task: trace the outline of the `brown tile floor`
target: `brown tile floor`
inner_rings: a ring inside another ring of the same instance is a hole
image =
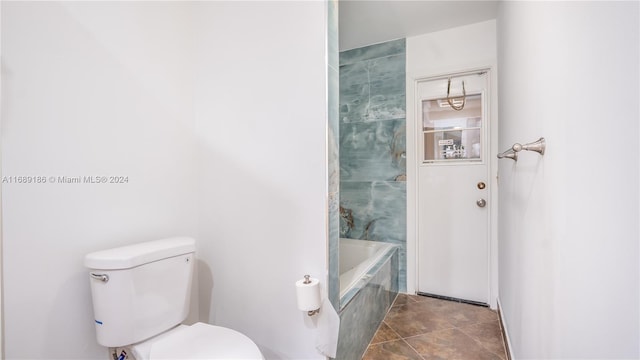
[[[487,359],[506,360],[506,355],[502,335],[496,312],[484,307],[420,296],[399,294],[368,347],[362,360],[404,360],[450,359],[477,360]]]

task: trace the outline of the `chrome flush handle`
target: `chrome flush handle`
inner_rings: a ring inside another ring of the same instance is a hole
[[[95,279],[106,283],[107,282],[109,281],[109,276],[106,274],[102,274],[90,273],[90,277],[93,279]]]

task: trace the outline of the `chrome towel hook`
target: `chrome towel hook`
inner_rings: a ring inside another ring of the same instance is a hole
[[[466,93],[465,84],[463,80],[462,83],[462,87],[463,91],[462,98],[462,104],[460,105],[455,105],[453,100],[457,100],[461,97],[455,98],[451,98],[450,95],[451,78],[448,78],[447,93],[447,99],[446,97],[447,102],[454,110],[459,111],[463,109],[465,105],[466,101]]]

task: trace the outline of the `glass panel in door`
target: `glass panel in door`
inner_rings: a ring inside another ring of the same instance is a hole
[[[423,163],[431,163],[457,161],[482,161],[482,103],[481,94],[475,95],[467,95],[463,110],[458,111],[452,108],[446,99],[422,100],[424,150]],[[463,101],[455,99],[454,105],[458,107]]]

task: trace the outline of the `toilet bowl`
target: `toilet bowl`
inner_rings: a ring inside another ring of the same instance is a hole
[[[231,329],[202,323],[197,323],[190,326],[180,325],[160,335],[129,347],[130,353],[136,360],[177,359],[227,359],[260,360],[264,359],[258,347],[246,336],[241,333]]]
[[[85,256],[85,265],[88,269],[94,310],[94,322],[97,340],[100,345],[116,349],[116,355],[120,355],[117,349],[125,349],[128,357],[138,360],[157,359],[178,359],[263,360],[260,350],[248,337],[234,330],[199,322],[190,326],[182,324],[188,315],[195,258],[195,240],[186,236],[153,241],[91,253]]]

